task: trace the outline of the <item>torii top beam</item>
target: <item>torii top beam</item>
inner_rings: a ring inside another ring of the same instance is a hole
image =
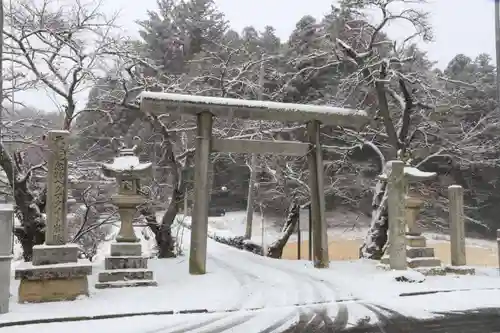
[[[368,123],[369,119],[365,111],[340,108],[328,106],[284,103],[265,101],[248,100],[190,95],[166,93],[150,92],[143,92],[141,95],[141,110],[149,113],[156,114],[175,113],[192,115],[194,116],[201,112],[208,111],[217,117],[226,118],[237,118],[253,120],[264,120],[273,121],[306,123],[310,121],[318,121],[325,125],[334,125],[348,128],[359,129]]]

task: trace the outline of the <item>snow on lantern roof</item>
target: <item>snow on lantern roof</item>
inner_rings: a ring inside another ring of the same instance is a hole
[[[179,94],[151,92],[142,92],[140,96],[141,100],[141,111],[156,114],[162,114],[175,112],[194,115],[204,111],[208,111],[217,117],[236,118],[255,120],[272,120],[286,122],[300,122],[305,123],[309,121],[316,120],[326,125],[335,125],[358,129],[369,123],[369,119],[365,111],[359,110],[340,108],[330,106],[297,104],[266,101],[247,100],[228,98],[211,97]]]
[[[411,182],[415,182],[429,180],[435,178],[438,174],[434,172],[428,172],[422,171],[415,167],[410,166],[406,166],[405,168],[404,166],[404,173],[407,180]]]
[[[404,174],[406,181],[411,182],[417,182],[429,180],[435,178],[438,174],[434,172],[428,172],[422,171],[415,167],[411,166],[405,166],[404,169]],[[378,178],[382,180],[387,180],[390,173],[390,169],[386,168],[384,171]]]
[[[147,175],[151,172],[152,168],[152,163],[149,162],[145,163],[141,163],[137,154],[139,145],[138,141],[133,148],[125,148],[122,146],[118,147],[119,156],[115,157],[112,163],[102,163],[101,167],[105,176],[110,177],[120,177],[125,175],[139,178]]]

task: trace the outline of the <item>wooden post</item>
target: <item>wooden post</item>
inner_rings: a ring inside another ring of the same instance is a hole
[[[301,258],[301,236],[300,219],[300,212],[299,214],[299,220],[297,224],[297,246],[297,259],[300,260]]]
[[[252,228],[254,209],[254,201],[255,187],[257,172],[257,154],[252,154],[250,164],[250,175],[248,187],[247,203],[246,216],[246,220],[245,239],[251,239],[252,235]]]
[[[311,145],[308,155],[309,173],[309,179],[311,195],[312,220],[313,228],[313,248],[314,266],[317,268],[326,268],[329,266],[328,247],[327,232],[325,214],[325,203],[323,183],[323,163],[321,146],[320,141],[320,125],[318,121],[312,121],[307,124],[307,131],[309,142]]]
[[[500,273],[500,229],[497,229],[497,240],[498,254],[499,270]]]
[[[189,272],[193,275],[200,275],[206,273],[206,260],[207,244],[208,222],[209,188],[209,175],[212,129],[212,115],[206,111],[197,115],[197,130],[195,160],[194,183],[194,203],[191,228],[191,238],[189,264]]]
[[[389,168],[390,172],[388,180],[388,200],[389,230],[390,230],[389,237],[389,261],[391,269],[400,270],[407,270],[405,225],[405,197],[404,162],[400,161],[389,161]]]
[[[465,266],[466,264],[465,230],[464,221],[463,192],[462,186],[457,185],[453,185],[448,187],[450,226],[450,236],[451,258],[451,266]]]
[[[255,186],[257,171],[257,154],[252,154],[250,164],[250,177],[248,187],[247,205],[246,216],[246,223],[245,238],[251,239],[252,235],[252,229],[254,209],[254,202]],[[258,99],[263,100],[264,85],[265,71],[264,64],[263,60],[260,65],[259,78],[259,86]]]
[[[311,204],[309,204],[308,207],[308,226],[309,224],[308,231],[309,236],[308,239],[308,256],[309,254],[308,260],[311,261],[312,261],[312,256],[313,250],[312,243],[313,239],[312,232],[312,215]]]

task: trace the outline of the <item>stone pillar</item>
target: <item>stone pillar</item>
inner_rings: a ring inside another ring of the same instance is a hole
[[[112,203],[118,207],[118,211],[120,218],[120,228],[118,233],[115,239],[117,243],[135,243],[139,242],[139,238],[136,235],[134,230],[133,223],[134,218],[137,213],[137,206],[141,204],[144,200],[143,198],[137,195],[130,195],[130,196],[120,194],[112,196]],[[118,180],[119,184],[120,182],[126,183],[126,180]],[[132,199],[136,199],[137,197],[137,201]],[[142,249],[139,254],[142,253]]]
[[[497,229],[497,240],[498,254],[499,270],[500,273],[500,229]]]
[[[390,170],[390,173],[388,179],[388,204],[389,226],[389,264],[391,269],[400,270],[405,270],[407,267],[406,248],[405,225],[405,197],[404,162],[400,161],[390,161],[388,166]]]
[[[323,179],[323,163],[321,146],[320,141],[320,124],[316,121],[312,121],[307,124],[307,130],[308,140],[311,145],[308,156],[309,174],[309,183],[311,199],[311,212],[313,232],[313,260],[315,268],[325,268],[329,267],[329,258],[327,232],[325,213],[324,182]]]
[[[16,268],[15,278],[21,280],[19,288],[19,295],[18,299],[20,303],[29,302],[41,302],[75,300],[79,295],[88,295],[88,284],[87,277],[92,271],[92,265],[86,260],[78,260],[78,244],[66,244],[67,204],[67,154],[69,131],[49,131],[47,138],[48,154],[48,161],[46,218],[45,244],[34,246],[32,262],[23,263]]]
[[[423,200],[414,197],[410,195],[407,195],[405,204],[406,210],[406,225],[407,229],[406,234],[410,236],[420,236],[421,232],[420,228],[417,223],[417,218],[423,205]]]
[[[449,204],[450,232],[451,262],[452,266],[466,266],[465,226],[464,225],[463,190],[462,186],[457,185],[453,185],[448,187]]]
[[[13,227],[13,206],[10,204],[0,204],[0,287],[0,314],[9,312],[10,287],[11,273],[12,247],[12,239],[13,235],[12,231]]]
[[[197,123],[197,130],[194,177],[194,203],[191,228],[191,238],[189,260],[189,272],[193,275],[200,275],[206,273],[206,258],[208,230],[208,217],[210,184],[209,178],[212,129],[212,115],[208,112],[203,112],[198,114]]]

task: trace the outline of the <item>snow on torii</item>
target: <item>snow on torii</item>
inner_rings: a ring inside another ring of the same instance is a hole
[[[320,122],[325,125],[336,125],[351,128],[357,128],[361,127],[367,123],[367,112],[350,109],[319,105],[283,103],[277,102],[200,96],[167,93],[147,92],[141,93],[141,109],[146,112],[150,112],[154,114],[174,113],[176,112],[187,114],[195,115],[204,111],[208,111],[216,117],[230,117],[253,120],[272,120],[286,122],[297,122],[304,123],[315,120]],[[179,112],[175,108],[183,108]]]
[[[366,125],[369,120],[365,111],[318,105],[309,105],[261,101],[152,92],[142,92],[141,97],[141,111],[153,114],[189,114],[197,117],[197,133],[195,161],[195,184],[190,251],[189,269],[191,274],[206,274],[206,258],[208,219],[208,206],[209,184],[208,180],[209,156],[212,151],[246,153],[267,153],[298,156],[307,154],[310,175],[309,184],[311,192],[311,204],[313,232],[313,255],[315,267],[322,268],[329,266],[327,232],[323,184],[323,165],[320,138],[320,124],[359,129]],[[212,135],[213,116],[224,118],[240,118],[240,119],[306,123],[307,127],[308,142],[214,139]]]

